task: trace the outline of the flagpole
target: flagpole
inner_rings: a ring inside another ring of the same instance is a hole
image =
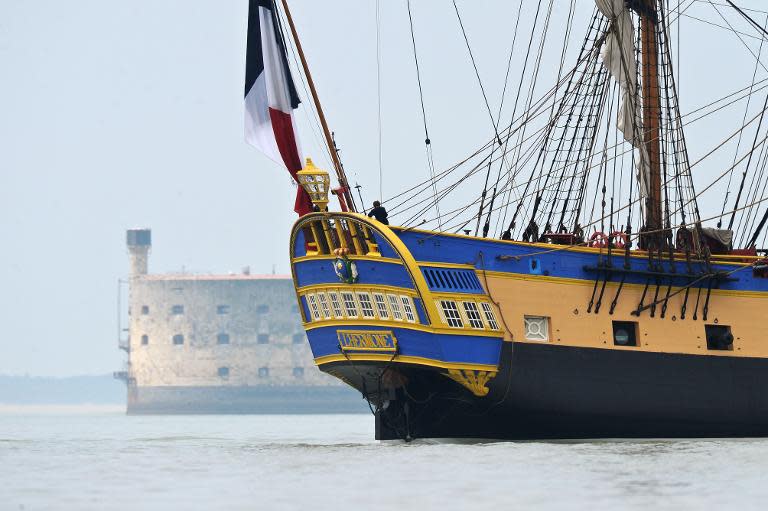
[[[338,153],[329,128],[306,60],[291,13],[286,0],[281,1],[303,69],[319,118],[332,159],[339,183],[344,189],[344,197],[350,210],[354,212],[357,211],[353,196],[352,196],[345,172],[339,158]]]

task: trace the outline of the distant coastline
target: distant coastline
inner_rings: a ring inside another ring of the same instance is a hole
[[[0,407],[24,405],[40,406],[61,405],[96,405],[101,406],[108,405],[125,406],[125,386],[119,381],[115,380],[111,374],[99,375],[59,377],[16,376],[0,375]]]

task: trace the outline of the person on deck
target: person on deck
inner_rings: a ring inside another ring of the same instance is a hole
[[[388,219],[388,215],[385,208],[380,205],[382,204],[378,201],[373,201],[373,208],[368,214],[369,217],[374,217],[378,221],[386,225],[389,225]]]

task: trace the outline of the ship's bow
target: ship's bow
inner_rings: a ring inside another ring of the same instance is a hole
[[[291,261],[299,308],[316,363],[321,370],[337,377],[358,390],[369,403],[377,419],[376,435],[378,439],[422,437],[449,437],[478,436],[477,424],[465,424],[470,411],[488,407],[492,398],[488,383],[498,376],[503,334],[496,319],[496,310],[470,264],[438,268],[428,261],[417,261],[392,230],[361,215],[349,213],[314,213],[303,217],[294,226],[291,238]]]

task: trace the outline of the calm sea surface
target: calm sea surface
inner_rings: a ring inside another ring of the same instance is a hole
[[[417,509],[644,509],[739,509],[768,509],[768,440],[638,441],[451,443],[418,441],[411,444],[373,441],[373,418],[368,415],[326,416],[210,416],[126,417],[118,409],[37,410],[0,408],[0,510],[21,510],[251,509],[370,510]]]

